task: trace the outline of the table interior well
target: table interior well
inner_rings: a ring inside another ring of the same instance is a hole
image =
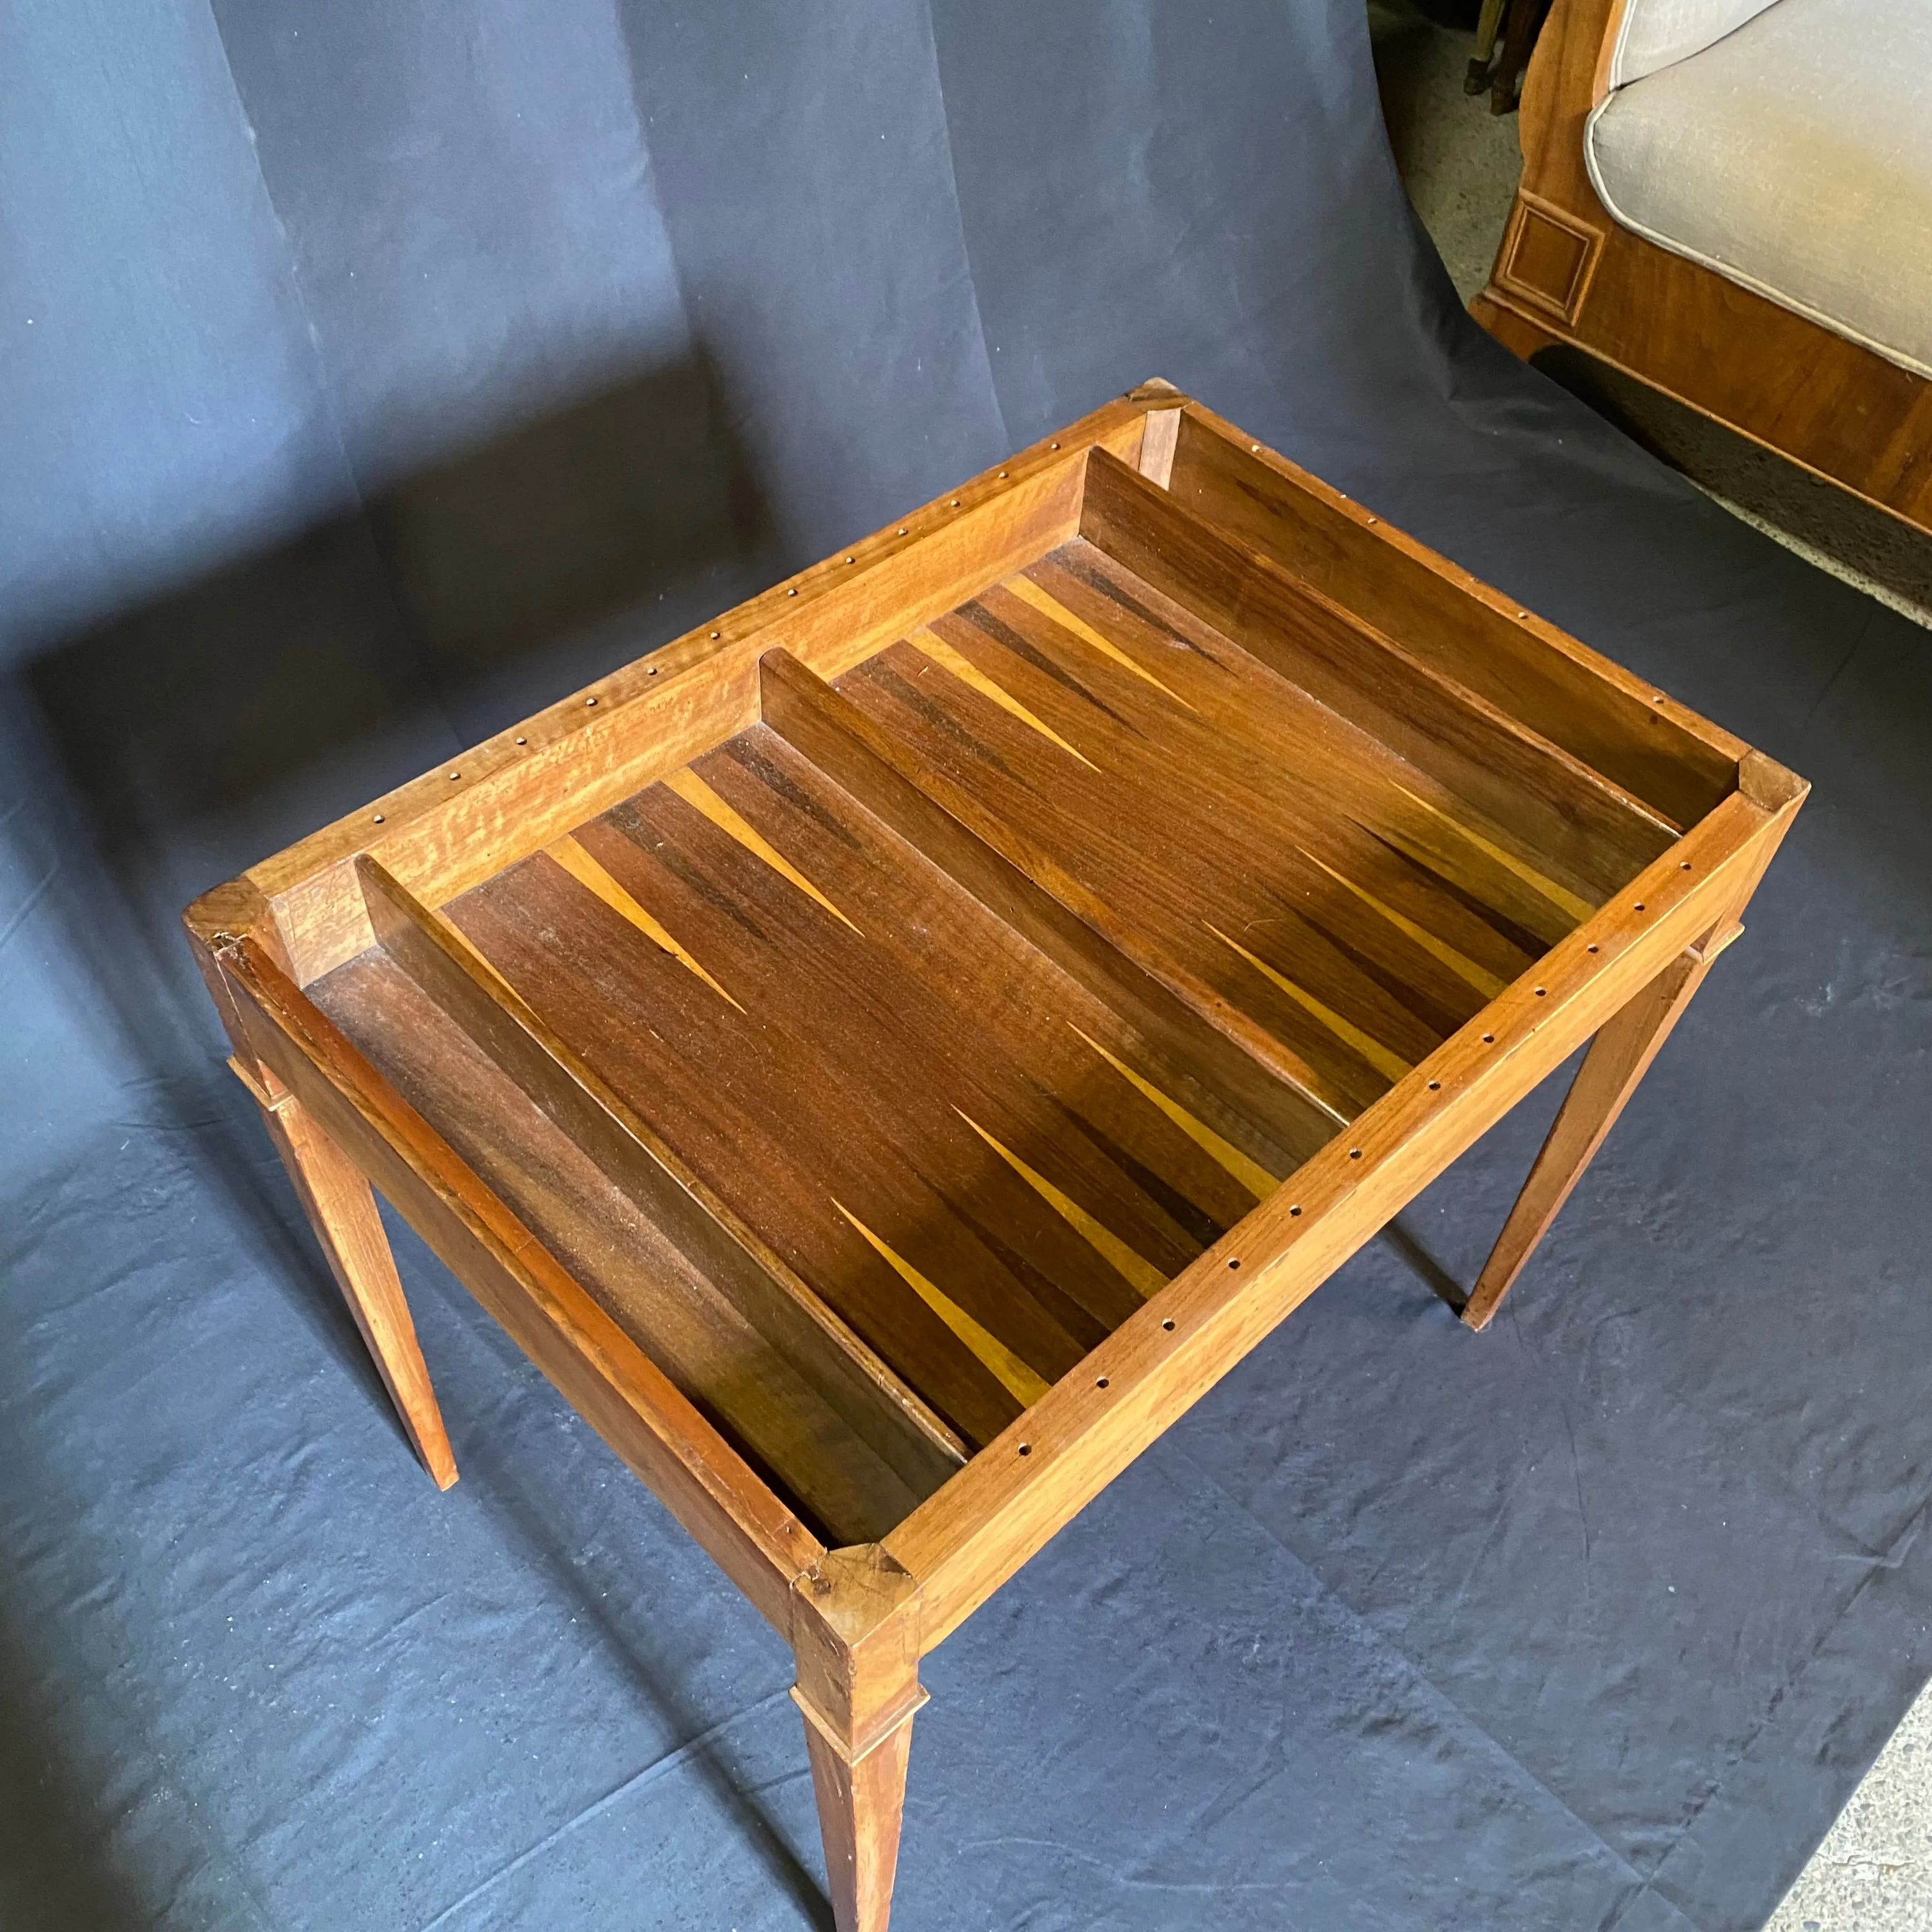
[[[1172,1276],[1670,844],[1679,828],[1660,812],[1116,462],[1093,455],[1079,534],[826,682],[781,652],[762,664],[762,719],[430,914],[365,864],[377,943],[307,989],[359,1049],[824,1537],[848,1543],[880,1536]]]

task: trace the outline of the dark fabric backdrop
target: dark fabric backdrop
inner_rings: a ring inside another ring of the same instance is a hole
[[[1742,1932],[1759,1924],[1932,1666],[1925,1095],[1932,1022],[1928,638],[1736,524],[1474,331],[1407,210],[1381,130],[1360,0],[11,0],[0,31],[0,1927],[70,1928],[792,1928],[823,1923],[814,1823],[783,1648],[406,1231],[398,1246],[465,1479],[441,1498],[415,1467],[219,1046],[172,920],[192,892],[1153,374],[1165,374],[1444,551],[1804,771],[1817,787],[1751,918],[1498,1325],[1461,1333],[1431,1284],[1469,1281],[1556,1100],[1553,1088],[1469,1155],[928,1663],[898,1925]]]

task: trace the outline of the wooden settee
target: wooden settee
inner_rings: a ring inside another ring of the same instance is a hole
[[[1564,343],[1650,385],[1922,529],[1932,530],[1932,0],[1557,0],[1531,67],[1521,111],[1525,170],[1488,286],[1470,304],[1476,319],[1521,356]]]

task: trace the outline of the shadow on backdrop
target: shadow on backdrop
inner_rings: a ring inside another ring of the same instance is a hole
[[[116,1872],[100,1843],[106,1822],[98,1819],[99,1794],[78,1787],[45,1742],[53,1727],[35,1721],[14,1694],[10,1672],[0,1674],[0,1788],[8,1796],[0,1810],[0,1916],[9,1925],[48,1928],[94,1928],[104,1932],[150,1922],[145,1903]]]
[[[187,899],[298,836],[743,597],[782,572],[763,496],[731,432],[725,403],[702,356],[638,374],[422,469],[332,518],[28,656],[0,689],[0,724],[15,796],[0,822],[23,877],[44,882],[30,903],[53,911],[64,969],[113,1036],[104,1044],[127,1067],[125,1118],[141,1114],[238,1214],[307,1324],[393,1424],[388,1399],[241,1090],[220,1066],[225,1047],[177,923]],[[0,1683],[0,1787],[14,1792],[2,1846],[13,1898],[36,1924],[110,1927],[148,1922],[92,1840],[106,1830],[49,1748],[52,1713],[38,1723],[9,1687],[39,1679],[19,1653]],[[794,1895],[810,1887],[766,1828],[754,1834]]]
[[[717,1727],[707,1731],[686,1683],[653,1659],[647,1636],[636,1618],[648,1602],[643,1595],[621,1596],[614,1605],[608,1592],[593,1589],[582,1562],[574,1558],[556,1528],[567,1518],[568,1498],[553,1493],[548,1473],[484,1434],[465,1450],[465,1465],[506,1544],[514,1544],[531,1568],[556,1579],[559,1598],[569,1603],[573,1618],[621,1662],[625,1678],[682,1744],[668,1756],[687,1766],[722,1814],[728,1818],[772,1884],[816,1932],[836,1932],[831,1906],[821,1884],[759,1800],[759,1792],[743,1788],[720,1747]],[[481,1899],[529,1856],[526,1852],[491,1874],[459,1904]],[[726,1724],[738,1722],[770,1702],[790,1713],[789,1689],[740,1709]],[[662,1760],[644,1767],[634,1779],[600,1802],[608,1806],[626,1789],[661,1774]],[[557,1838],[578,1828],[589,1815],[580,1812],[557,1828]],[[802,1780],[810,1776],[801,1754],[792,1775]]]
[[[776,570],[763,500],[730,434],[716,386],[702,358],[649,370],[412,474],[340,516],[51,647],[19,669],[5,709],[29,728],[21,756],[33,769],[7,832],[49,890],[70,959],[118,1033],[118,1045],[220,1184],[231,1187],[251,1167],[221,1137],[229,1110],[210,1108],[212,1050],[223,1051],[177,922],[192,895],[589,679],[656,645]],[[261,1202],[246,1188],[237,1204],[262,1223]]]

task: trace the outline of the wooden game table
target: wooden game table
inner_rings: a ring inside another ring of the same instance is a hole
[[[1458,1154],[1585,1041],[1594,1040],[1463,1317],[1486,1323],[1719,952],[1808,789],[1788,771],[1470,577],[1162,382],[1154,382],[207,893],[186,922],[250,1088],[424,1463],[447,1487],[454,1461],[370,1191],[378,1188],[789,1642],[842,1932],[883,1932],[889,1909],[921,1659]]]

